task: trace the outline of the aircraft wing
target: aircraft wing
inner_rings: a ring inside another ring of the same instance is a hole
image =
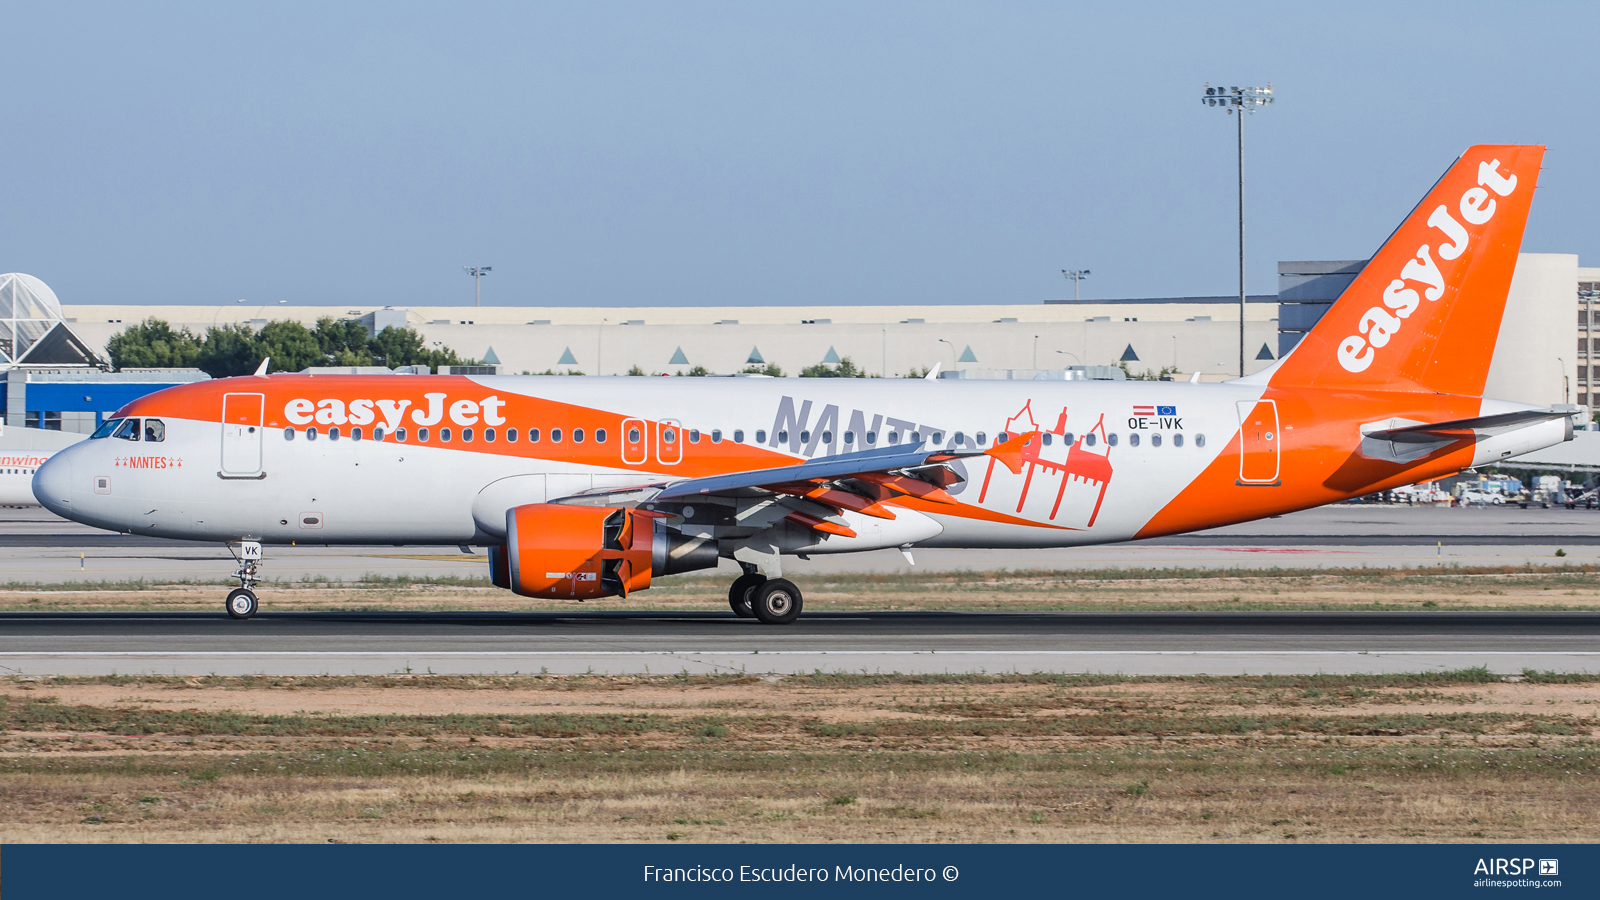
[[[842,515],[845,510],[883,519],[895,519],[894,513],[881,505],[884,500],[908,496],[936,503],[957,503],[945,489],[964,480],[948,463],[961,458],[996,454],[1005,444],[986,450],[959,451],[926,449],[924,441],[908,445],[874,449],[813,459],[799,464],[607,490],[586,491],[550,502],[580,504],[650,504],[680,502],[709,497],[725,498],[739,507],[766,503],[782,510],[775,516],[828,533],[855,536]]]

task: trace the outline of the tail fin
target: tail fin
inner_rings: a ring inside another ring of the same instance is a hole
[[[1544,146],[1486,145],[1473,147],[1463,154],[1399,227],[1315,327],[1271,375],[1271,385],[1431,392],[1477,396],[1483,391],[1543,154]]]

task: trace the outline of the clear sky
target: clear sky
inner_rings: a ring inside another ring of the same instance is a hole
[[[472,304],[472,284],[462,265],[493,265],[483,284],[485,305],[693,305],[1037,302],[1071,295],[1060,269],[1089,268],[1085,298],[1225,294],[1237,292],[1234,120],[1198,102],[1203,83],[1276,84],[1278,103],[1245,121],[1250,293],[1275,292],[1277,259],[1365,258],[1459,153],[1474,142],[1530,142],[1550,145],[1523,250],[1576,253],[1600,266],[1600,68],[1593,57],[1600,7],[1593,3],[1151,4],[806,2],[802,3],[8,3],[0,91],[9,126],[0,147],[0,269],[39,275],[68,303]]]

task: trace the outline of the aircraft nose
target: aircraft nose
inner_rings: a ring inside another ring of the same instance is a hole
[[[38,468],[32,481],[32,488],[36,498],[46,508],[60,516],[70,517],[71,503],[70,493],[71,481],[71,464],[68,459],[64,459],[65,453],[58,453]]]

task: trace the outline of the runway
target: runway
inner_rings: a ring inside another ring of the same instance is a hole
[[[776,629],[721,613],[650,614],[598,612],[577,614],[417,613],[265,613],[245,623],[201,613],[105,614],[0,614],[0,670],[17,675],[91,675],[540,674],[735,674],[778,675],[804,673],[1113,673],[1143,675],[1368,673],[1434,671],[1480,666],[1511,675],[1526,669],[1600,673],[1600,613],[819,613]]]
[[[1402,507],[1342,504],[1197,533],[1115,544],[1058,549],[913,549],[914,564],[921,570],[944,571],[1285,568],[1549,565],[1600,564],[1600,511],[1555,509]],[[0,509],[0,584],[194,580],[220,582],[232,569],[232,559],[222,545],[115,534],[68,522],[40,509]],[[382,578],[482,578],[488,573],[483,548],[466,555],[457,546],[299,546],[267,546],[263,571],[268,579],[354,582]],[[852,573],[905,571],[909,564],[898,550],[784,560],[787,571],[796,579]]]

